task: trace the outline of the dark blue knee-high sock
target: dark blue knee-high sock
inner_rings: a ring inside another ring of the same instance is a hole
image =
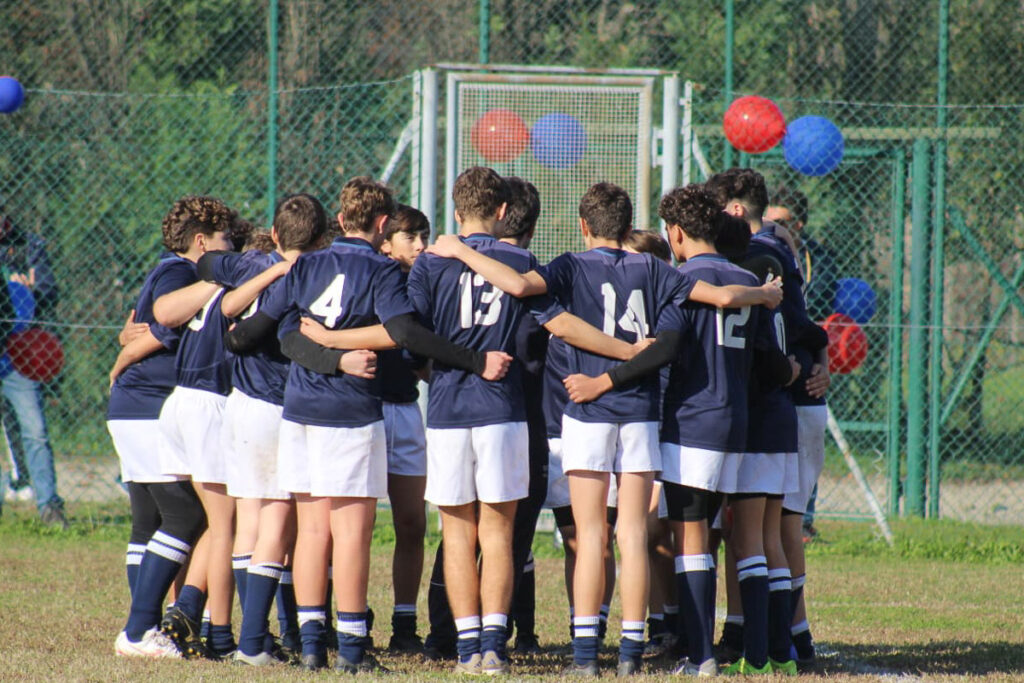
[[[157,531],[148,544],[140,564],[128,620],[124,629],[131,642],[139,642],[146,631],[155,627],[159,624],[162,612],[162,603],[175,577],[191,551],[191,545],[162,531]]]
[[[311,654],[325,656],[325,633],[326,611],[325,605],[307,606],[298,605],[297,610],[297,618],[299,626],[302,654]]]
[[[268,562],[249,566],[247,572],[246,602],[243,606],[242,618],[238,646],[244,655],[254,656],[263,651],[269,631],[268,623],[270,610],[283,569],[281,564]]]
[[[295,594],[290,566],[284,566],[276,595],[276,608],[280,634],[284,645],[294,650],[298,650],[302,647],[299,637],[299,627]]]
[[[762,667],[767,663],[768,653],[768,573],[765,556],[759,555],[737,560],[737,572],[744,618],[743,639],[744,657],[748,663],[758,668]]]
[[[251,553],[243,553],[245,554],[232,555],[232,570],[235,582],[238,598],[238,603],[244,614],[244,607],[246,603],[247,591],[247,573],[251,560]]]
[[[713,571],[713,561],[710,554],[677,556],[675,561],[677,590],[680,602],[682,616],[685,626],[690,661],[698,666],[713,656],[711,648],[712,635],[708,628],[710,621],[707,613],[709,585]]]
[[[346,612],[338,611],[336,614],[337,630],[338,656],[354,664],[362,662],[367,642],[368,633],[366,612]]]
[[[768,575],[769,587],[769,628],[768,632],[769,648],[769,656],[774,660],[780,662],[788,661],[791,657],[790,651],[792,646],[791,631],[792,620],[791,599],[792,590],[790,572],[788,568],[769,569]]]
[[[179,593],[175,605],[190,619],[198,623],[202,620],[206,601],[206,594],[197,587],[193,585],[186,584]]]
[[[139,571],[139,567],[147,546],[144,544],[129,543],[126,552],[126,575],[129,586],[130,596],[134,594],[135,587]]]

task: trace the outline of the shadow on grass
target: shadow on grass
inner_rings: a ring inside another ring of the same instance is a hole
[[[1021,674],[1024,670],[1020,642],[992,642],[941,641],[926,643],[896,645],[876,644],[851,644],[832,642],[820,646],[823,655],[819,659],[819,671],[824,674],[835,673],[878,673],[973,675],[990,674]]]

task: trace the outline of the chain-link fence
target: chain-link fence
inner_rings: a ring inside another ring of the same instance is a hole
[[[1024,120],[1019,84],[1024,78],[1024,5],[970,0],[783,0],[700,2],[581,0],[438,2],[270,0],[108,0],[92,3],[6,2],[0,33],[0,72],[16,76],[29,91],[22,108],[0,118],[0,197],[13,226],[44,237],[58,291],[54,306],[37,305],[32,326],[59,334],[66,361],[58,378],[41,386],[62,495],[74,502],[117,499],[117,466],[104,425],[107,371],[116,353],[115,336],[159,250],[159,220],[175,198],[186,193],[213,193],[258,222],[264,222],[274,194],[310,191],[332,206],[345,177],[388,174],[402,199],[409,200],[417,171],[407,152],[388,166],[416,106],[414,70],[445,61],[672,70],[694,83],[693,128],[711,170],[746,163],[764,172],[771,188],[783,184],[809,197],[807,232],[828,250],[835,278],[859,278],[876,294],[875,314],[862,324],[871,348],[859,369],[836,378],[829,400],[870,486],[890,512],[912,512],[991,522],[1024,522],[1024,367],[1022,360],[1024,201],[1019,146]],[[726,144],[720,121],[728,101],[745,93],[771,97],[790,121],[806,113],[827,116],[843,130],[847,154],[838,170],[817,179],[795,172],[776,152],[743,156]],[[831,442],[819,507],[824,514],[867,515],[865,496]],[[9,403],[2,414],[16,456],[19,452],[16,412]],[[831,312],[827,294],[818,311]]]

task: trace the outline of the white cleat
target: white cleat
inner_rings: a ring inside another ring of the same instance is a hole
[[[156,627],[145,632],[141,641],[134,643],[130,641],[124,631],[120,632],[115,642],[115,652],[118,656],[133,657],[164,658],[181,658],[181,653],[172,641]]]

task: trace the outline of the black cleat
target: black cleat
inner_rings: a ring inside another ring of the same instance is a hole
[[[600,672],[597,660],[592,660],[582,663],[574,662],[562,670],[560,675],[563,677],[600,677]]]
[[[619,659],[617,670],[617,677],[628,677],[642,673],[642,663],[637,659],[630,658],[626,659]]]
[[[393,653],[419,654],[424,652],[424,645],[420,637],[414,633],[410,634],[396,633],[391,636],[389,643],[388,650]]]
[[[529,635],[521,635],[517,636],[515,643],[512,649],[515,653],[523,655],[537,655],[543,653],[536,635],[531,634]]]
[[[186,615],[182,610],[175,605],[171,605],[165,613],[160,625],[160,630],[171,639],[182,653],[182,657],[188,659],[200,658],[211,659],[215,658],[200,637],[201,622],[193,620]]]
[[[370,673],[377,675],[390,674],[390,670],[384,667],[370,654],[365,654],[359,663],[354,663],[339,655],[334,668],[337,672],[347,674]]]
[[[307,671],[316,671],[327,667],[327,660],[326,653],[302,653],[299,658],[297,664]]]

